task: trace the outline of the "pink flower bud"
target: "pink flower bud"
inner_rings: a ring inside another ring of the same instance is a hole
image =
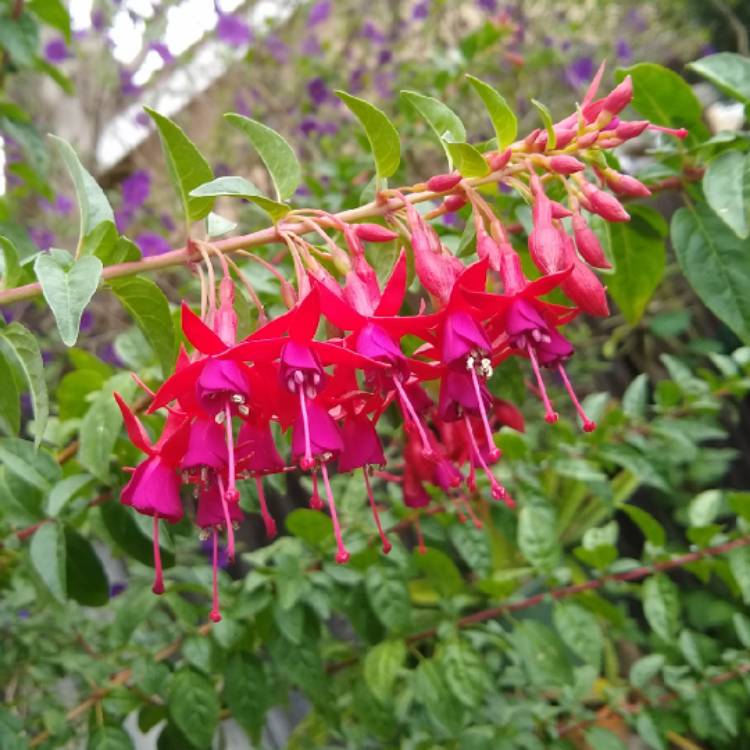
[[[428,190],[439,193],[449,191],[459,184],[462,178],[461,174],[456,173],[436,175],[428,179],[427,186]]]
[[[508,163],[512,154],[511,148],[507,148],[505,151],[491,154],[487,158],[487,163],[492,171],[498,171],[504,168]]]
[[[572,223],[575,241],[578,250],[583,258],[590,264],[595,267],[608,270],[611,266],[604,254],[598,238],[594,231],[590,228],[584,217],[579,212],[573,215]]]
[[[589,147],[595,143],[599,136],[599,131],[591,131],[593,132],[586,133],[578,137],[577,141],[577,145],[579,149],[584,149]]]
[[[444,212],[453,212],[458,210],[466,204],[467,200],[464,195],[454,195],[447,196],[443,203]]]
[[[500,248],[495,240],[480,226],[477,232],[476,250],[480,259],[488,259],[490,267],[496,271],[500,271]]]
[[[531,257],[534,263],[541,272],[545,274],[555,273],[566,268],[564,247],[557,229],[551,224],[533,228],[528,239],[528,244]]]
[[[556,201],[550,201],[551,207],[552,219],[560,219],[568,217],[572,215],[572,211],[571,211],[566,207],[562,204]]]
[[[583,263],[576,261],[570,275],[562,282],[561,287],[564,293],[583,311],[591,315],[604,317],[609,314],[609,310],[605,290],[601,283],[594,273]]]
[[[524,144],[530,149],[534,146],[535,142],[539,135],[543,130],[539,128],[535,128],[524,140]]]
[[[585,169],[585,165],[580,161],[574,157],[566,155],[558,155],[550,158],[549,163],[551,170],[559,174],[567,175],[579,172]]]
[[[616,115],[628,105],[632,99],[633,95],[632,78],[628,75],[625,79],[612,90],[605,98],[602,105],[602,110],[612,115]]]
[[[645,120],[643,121],[635,121],[621,122],[615,130],[615,135],[623,140],[627,140],[636,137],[649,127],[649,122]]]
[[[620,195],[631,197],[648,197],[652,193],[645,185],[635,178],[631,176],[622,174],[612,169],[607,169],[604,173],[604,178],[611,189]]]
[[[574,128],[562,127],[559,124],[554,127],[556,138],[555,148],[560,149],[565,148],[575,137],[577,132]],[[543,130],[536,140],[536,144],[546,148],[548,138],[547,131]]]
[[[377,224],[369,223],[363,223],[355,225],[355,231],[358,238],[364,241],[379,243],[388,242],[398,238],[398,234],[387,228]]]
[[[599,215],[608,221],[616,222],[627,221],[631,218],[621,204],[615,197],[597,188],[589,183],[583,183],[583,189],[584,193],[590,204],[591,210]]]

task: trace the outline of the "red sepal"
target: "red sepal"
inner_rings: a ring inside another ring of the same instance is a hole
[[[145,454],[152,455],[154,450],[150,439],[143,426],[119,393],[115,392],[113,394],[122,414],[125,427],[129,438],[132,444]]]
[[[199,351],[204,354],[213,355],[221,353],[227,348],[225,344],[216,333],[203,322],[190,308],[184,300],[182,303],[182,328],[185,335],[192,345]]]

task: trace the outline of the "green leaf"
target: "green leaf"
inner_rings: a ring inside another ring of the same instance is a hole
[[[732,617],[734,627],[740,641],[744,647],[750,649],[750,619],[741,613],[735,613]]]
[[[83,254],[89,254],[94,251],[85,252],[86,239],[103,222],[114,224],[114,214],[103,190],[89,172],[84,168],[72,146],[62,139],[55,136],[50,136],[53,140],[73,181],[79,208],[80,218],[80,224],[78,246],[76,252],[76,258]]]
[[[106,382],[85,414],[79,429],[80,443],[78,454],[78,462],[96,477],[104,482],[109,481],[109,468],[111,456],[122,425],[122,415],[112,394],[117,390],[126,401],[131,398],[135,390],[135,384],[129,374],[121,372],[111,378]]]
[[[272,221],[276,223],[291,211],[291,207],[289,204],[272,200],[263,196],[248,197],[252,203],[269,215]]]
[[[661,732],[657,726],[650,712],[646,710],[642,710],[638,715],[636,722],[636,728],[640,737],[648,746],[654,750],[667,750]]]
[[[88,746],[87,750],[134,750],[134,746],[129,734],[119,727],[109,726],[101,726],[96,729],[89,738]]]
[[[442,731],[455,732],[460,725],[461,721],[460,705],[451,694],[436,662],[431,659],[423,659],[415,671],[413,687],[414,697],[425,706],[431,719]]]
[[[553,121],[549,109],[542,103],[532,98],[531,102],[538,111],[544,127],[547,133],[546,151],[554,150],[556,146],[556,134],[554,128]]]
[[[736,150],[727,150],[709,162],[702,182],[706,200],[718,217],[739,237],[744,240],[750,236],[750,156]]]
[[[622,403],[623,410],[628,417],[633,418],[641,418],[645,416],[648,402],[648,393],[649,381],[647,373],[641,373],[629,384],[623,396]]]
[[[3,264],[2,269],[3,278],[0,288],[12,288],[17,284],[22,272],[19,260],[18,252],[12,241],[8,237],[0,236],[0,249],[2,253]]]
[[[473,146],[467,143],[452,142],[446,140],[444,144],[455,167],[463,177],[481,177],[489,174],[490,168],[481,153]]]
[[[631,682],[636,689],[641,690],[658,674],[665,663],[665,657],[661,654],[656,653],[645,656],[637,660],[631,667],[629,677]]]
[[[266,167],[269,173],[275,189],[277,201],[281,202],[292,196],[301,182],[301,169],[294,151],[284,138],[275,131],[259,122],[235,113],[224,114],[225,119],[233,126],[245,133]]]
[[[439,549],[429,548],[422,554],[416,549],[411,556],[415,567],[425,573],[432,586],[445,597],[453,596],[463,589],[463,582],[460,572],[451,558]]]
[[[20,397],[11,366],[1,348],[0,350],[0,382],[4,385],[0,390],[0,429],[12,436],[19,433],[21,416]]]
[[[560,641],[552,630],[540,622],[532,620],[526,620],[517,623],[513,633],[513,642],[515,646],[517,655],[523,665],[528,678],[534,686],[547,689],[551,686],[560,687],[573,682],[573,675],[570,663],[565,654]]]
[[[458,637],[448,639],[440,653],[440,660],[447,685],[457,700],[470,709],[482,705],[485,696],[490,686],[489,676],[482,657],[466,640]]]
[[[724,506],[725,499],[724,494],[721,490],[707,490],[700,493],[691,500],[688,506],[688,518],[691,526],[706,526],[714,522]]]
[[[407,588],[404,581],[393,568],[384,566],[372,566],[367,570],[366,589],[369,601],[377,617],[385,627],[392,631],[403,631],[409,624],[411,620],[411,605]]]
[[[404,90],[400,92],[401,99],[413,108],[427,123],[439,140],[445,151],[448,159],[452,165],[452,156],[448,148],[448,142],[457,143],[466,143],[466,133],[465,128],[461,120],[449,107],[433,97],[426,96],[413,91]]]
[[[34,269],[41,286],[44,297],[53,312],[63,344],[70,347],[74,345],[78,337],[81,318],[85,308],[93,296],[98,286],[103,266],[99,258],[92,256],[85,257],[75,260],[65,251],[54,251],[48,254],[41,254],[36,258]]]
[[[558,561],[560,553],[560,549],[557,539],[555,512],[551,507],[539,505],[529,505],[523,507],[519,514],[517,541],[521,552],[528,561],[535,567],[545,571],[549,571],[554,568]]]
[[[660,548],[664,546],[666,539],[665,531],[660,523],[648,512],[636,506],[626,504],[619,507],[623,512],[630,517],[633,522],[638,526],[650,544],[655,547]]]
[[[66,527],[64,532],[65,548],[66,589],[68,596],[83,605],[93,607],[102,606],[108,603],[109,597],[109,587],[108,580],[101,562],[90,542],[73,529]]]
[[[379,179],[384,179],[394,174],[400,165],[400,144],[399,135],[395,127],[388,117],[379,109],[363,99],[351,95],[338,89],[335,93],[358,119],[364,129],[372,151],[376,166],[377,175]]]
[[[251,738],[257,741],[265,723],[265,712],[269,704],[269,686],[262,662],[251,654],[242,653],[233,655],[224,674],[224,699],[234,719],[247,731]]]
[[[679,263],[690,284],[707,307],[745,342],[750,342],[750,239],[744,240],[739,238],[705,205],[682,207],[673,216],[671,226],[671,239]]]
[[[15,438],[1,438],[0,443],[0,464],[24,482],[45,493],[49,492],[51,486],[58,481],[61,471],[56,461],[46,450],[35,450],[34,446],[28,441]]]
[[[661,638],[666,641],[674,639],[679,628],[680,612],[680,601],[677,589],[673,582],[666,575],[658,574],[646,580],[642,587],[642,597],[645,617],[653,631]]]
[[[133,276],[110,281],[109,284],[123,306],[133,319],[153,349],[159,360],[164,377],[173,371],[176,355],[176,339],[173,321],[167,299],[156,283],[145,277]]]
[[[614,263],[614,272],[606,277],[607,289],[620,308],[627,322],[634,325],[640,320],[648,303],[664,275],[665,263],[665,241],[663,236],[654,229],[654,224],[649,220],[656,212],[652,209],[642,206],[630,207],[631,221],[624,223],[606,223],[606,229],[610,250],[610,256]]]
[[[481,577],[485,577],[490,574],[492,564],[490,544],[488,535],[483,529],[478,529],[472,524],[452,524],[449,533],[450,539],[461,557],[471,569]]]
[[[685,659],[696,672],[701,673],[705,667],[699,643],[695,633],[689,630],[685,629],[680,634],[678,642],[681,652]]]
[[[64,602],[67,594],[66,585],[66,556],[65,537],[61,526],[56,523],[47,523],[38,528],[32,538],[30,546],[30,554],[32,565],[51,594],[60,602]]]
[[[616,70],[615,79],[619,84],[628,74],[632,78],[634,94],[632,101],[633,108],[647,119],[657,124],[674,128],[685,127],[689,129],[691,141],[700,141],[709,134],[702,120],[702,107],[697,97],[687,82],[674,71],[654,63],[640,63],[628,68]]]
[[[576,603],[559,603],[555,607],[553,613],[555,627],[564,643],[578,656],[587,663],[598,669],[600,665],[603,646],[603,637],[600,626],[594,614]]]
[[[135,511],[122,505],[116,497],[107,501],[100,506],[101,517],[108,532],[118,547],[130,557],[147,566],[154,567],[152,540],[144,534],[134,519]],[[168,568],[174,566],[174,554],[160,545],[160,554],[163,567]]]
[[[333,530],[331,519],[327,515],[307,508],[300,508],[293,511],[286,516],[285,523],[287,530],[293,535],[303,540],[314,547],[327,546],[332,538]]]
[[[26,4],[27,9],[48,25],[54,28],[62,33],[67,43],[70,44],[71,40],[71,21],[69,13],[67,9],[61,0],[29,0]]]
[[[30,14],[23,12],[15,18],[8,10],[0,16],[0,45],[15,64],[21,67],[29,67],[33,65],[39,44],[39,37],[38,26]]]
[[[210,212],[206,219],[206,229],[208,237],[213,238],[222,236],[235,229],[238,225],[237,223],[227,219],[216,213]]]
[[[599,727],[594,727],[586,731],[586,742],[588,747],[597,750],[626,750],[626,747],[617,735],[606,729]]]
[[[225,176],[214,179],[199,186],[190,191],[190,196],[195,197],[207,197],[230,196],[250,199],[254,197],[262,195],[261,191],[250,181],[240,176]]]
[[[186,222],[197,221],[207,216],[213,205],[213,198],[199,197],[191,197],[190,192],[195,188],[213,179],[212,170],[202,154],[179,126],[168,118],[147,107],[143,107],[157,126],[171,181],[181,201]]]
[[[750,59],[743,55],[727,52],[722,52],[702,58],[687,65],[688,69],[707,79],[723,92],[733,98],[745,103],[750,103]]]
[[[739,722],[741,718],[739,706],[721,689],[711,689],[708,694],[709,704],[712,712],[726,732],[733,737],[737,737],[739,726]]]
[[[210,747],[214,733],[218,725],[220,706],[212,683],[204,677],[190,670],[184,669],[174,674],[169,689],[167,700],[169,715],[176,726],[190,741],[199,750]]]
[[[383,703],[389,703],[393,698],[393,688],[398,674],[406,657],[406,646],[403,640],[388,639],[381,642],[367,652],[365,657],[363,670],[365,682],[374,696]]]
[[[43,436],[49,414],[49,404],[47,388],[44,375],[44,367],[36,337],[18,322],[14,322],[4,328],[0,329],[0,348],[8,361],[16,365],[19,369],[30,391],[34,420],[35,444],[39,445]]]
[[[54,485],[49,493],[46,503],[46,514],[51,517],[56,517],[65,506],[69,502],[74,498],[88,485],[92,482],[92,477],[88,474],[74,474],[61,480]]]
[[[517,117],[507,103],[504,97],[491,86],[485,82],[470,75],[466,75],[469,82],[482,100],[488,112],[496,134],[499,150],[503,151],[515,140],[518,128]]]
[[[733,549],[728,553],[727,557],[732,574],[739,587],[744,604],[750,604],[750,547],[745,546]]]

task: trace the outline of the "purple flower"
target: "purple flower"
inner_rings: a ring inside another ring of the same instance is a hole
[[[497,12],[497,0],[477,0],[476,4],[480,9],[485,11],[489,13],[493,13]]]
[[[215,177],[222,177],[231,175],[231,169],[228,164],[223,162],[219,162],[214,165],[213,169]]]
[[[122,183],[121,187],[124,206],[133,209],[139,208],[149,196],[151,179],[149,173],[144,170],[137,170],[127,177]]]
[[[317,38],[314,34],[309,34],[303,41],[300,49],[302,54],[307,57],[319,57],[322,51],[319,40]]]
[[[47,61],[51,63],[60,63],[67,59],[70,55],[70,54],[64,39],[61,37],[56,37],[48,42],[45,46],[44,51],[44,55]]]
[[[181,463],[181,469],[192,469],[206,466],[220,471],[227,465],[228,457],[225,428],[213,419],[198,419],[191,424],[187,449]]]
[[[170,215],[166,213],[162,213],[159,218],[161,223],[165,230],[169,232],[173,232],[176,228],[175,223]]]
[[[286,44],[274,34],[270,34],[266,38],[265,42],[268,52],[279,65],[283,65],[288,61],[289,51]]]
[[[363,86],[363,81],[365,72],[363,68],[358,67],[349,75],[348,91],[352,93],[356,93],[362,90]]]
[[[315,106],[320,106],[328,99],[329,95],[328,87],[323,78],[317,77],[310,80],[307,85],[308,95]]]
[[[139,112],[134,119],[135,123],[141,126],[146,127],[152,122],[149,117],[145,112]]]
[[[384,465],[386,461],[380,440],[372,423],[367,417],[360,415],[345,418],[341,433],[344,447],[338,458],[338,467],[340,472],[345,472],[369,465]]]
[[[251,109],[246,100],[241,93],[235,93],[234,102],[234,110],[239,114],[247,117],[251,116]]]
[[[80,324],[80,332],[85,333],[90,330],[93,326],[94,320],[94,316],[90,310],[86,309],[82,314]]]
[[[208,414],[213,415],[225,409],[232,397],[238,394],[249,400],[250,393],[248,384],[244,376],[242,368],[236,363],[230,360],[209,359],[203,368],[196,383],[195,390],[196,396],[201,407]]]
[[[150,44],[150,48],[159,54],[164,64],[170,64],[174,61],[174,57],[166,44],[159,41],[155,41]]]
[[[122,367],[125,365],[115,351],[112,342],[108,342],[101,347],[98,352],[98,357],[105,363],[118,367]]]
[[[574,60],[565,70],[565,76],[568,82],[572,87],[577,88],[589,83],[595,72],[595,66],[593,61],[590,57],[582,56]]]
[[[257,425],[250,422],[243,422],[238,436],[237,453],[237,460],[243,468],[252,472],[263,473],[272,473],[280,471],[284,467],[284,462],[278,452],[269,424]]]
[[[105,25],[105,18],[104,13],[100,10],[95,10],[91,15],[91,24],[95,31],[100,32],[104,29]]]
[[[378,59],[378,65],[385,65],[391,62],[393,55],[392,51],[388,49],[384,49],[379,52]]]
[[[140,249],[144,257],[162,254],[171,250],[170,244],[160,235],[153,232],[143,232],[135,238],[135,242]]]
[[[628,42],[622,37],[617,40],[615,51],[618,59],[624,61],[629,61],[632,57],[632,49]]]
[[[218,562],[218,567],[225,570],[229,564],[229,556],[225,546],[219,546]],[[201,551],[211,560],[213,553],[213,543],[211,539],[208,539],[201,541]]]
[[[374,78],[374,86],[379,96],[383,99],[390,99],[392,94],[394,79],[395,81],[395,74],[391,71],[379,71]]]
[[[230,46],[239,47],[249,44],[252,39],[252,33],[246,22],[237,15],[229,14],[220,14],[216,29],[216,34],[218,39]]]
[[[74,210],[74,201],[66,195],[57,195],[52,207],[54,211],[60,215],[68,215]]]
[[[648,25],[643,16],[636,8],[631,8],[626,15],[626,22],[639,32],[647,31]]]
[[[363,24],[361,32],[363,37],[376,44],[384,44],[386,40],[386,37],[374,23],[368,20]]]
[[[30,616],[30,612],[28,609],[24,608],[18,611],[18,617],[21,619],[28,619]]]
[[[127,589],[127,583],[123,582],[117,582],[110,585],[109,594],[111,599],[112,598],[116,597],[122,593]]]
[[[312,7],[309,13],[307,21],[310,27],[323,23],[329,17],[331,9],[331,0],[318,0]]]
[[[120,85],[121,93],[126,96],[134,96],[139,93],[140,87],[133,83],[132,74],[129,70],[123,68],[119,70]]]
[[[32,228],[28,231],[33,242],[38,246],[40,250],[46,250],[55,244],[55,236],[51,230],[44,228]]]
[[[306,406],[310,440],[311,456],[316,457],[329,453],[338,454],[344,447],[340,432],[335,422],[326,410],[313,401],[309,401]],[[306,455],[304,420],[301,414],[295,422],[292,429],[292,458],[296,460]]]
[[[136,511],[145,515],[157,516],[165,519],[171,523],[175,523],[183,517],[183,510],[180,497],[180,480],[174,469],[169,466],[158,456],[153,456],[146,459],[137,466],[130,480],[123,489],[121,495],[121,502],[126,505],[132,506]]]
[[[420,0],[414,7],[412,11],[412,20],[422,20],[429,16],[429,8],[430,4],[429,0]]]
[[[130,225],[133,219],[133,209],[129,207],[124,207],[115,210],[114,213],[116,226],[118,233],[124,233]]]
[[[460,309],[449,314],[446,318],[443,330],[442,341],[442,362],[448,365],[457,364],[463,368],[465,358],[472,351],[488,352],[493,349],[485,333],[478,323],[467,313]]]

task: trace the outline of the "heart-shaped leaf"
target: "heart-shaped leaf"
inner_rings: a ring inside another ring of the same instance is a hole
[[[95,292],[99,283],[103,266],[99,258],[92,256],[85,257],[75,260],[65,251],[53,251],[48,254],[38,255],[33,268],[41,285],[43,294],[55,317],[63,343],[67,346],[73,346],[77,340],[82,313]]]

